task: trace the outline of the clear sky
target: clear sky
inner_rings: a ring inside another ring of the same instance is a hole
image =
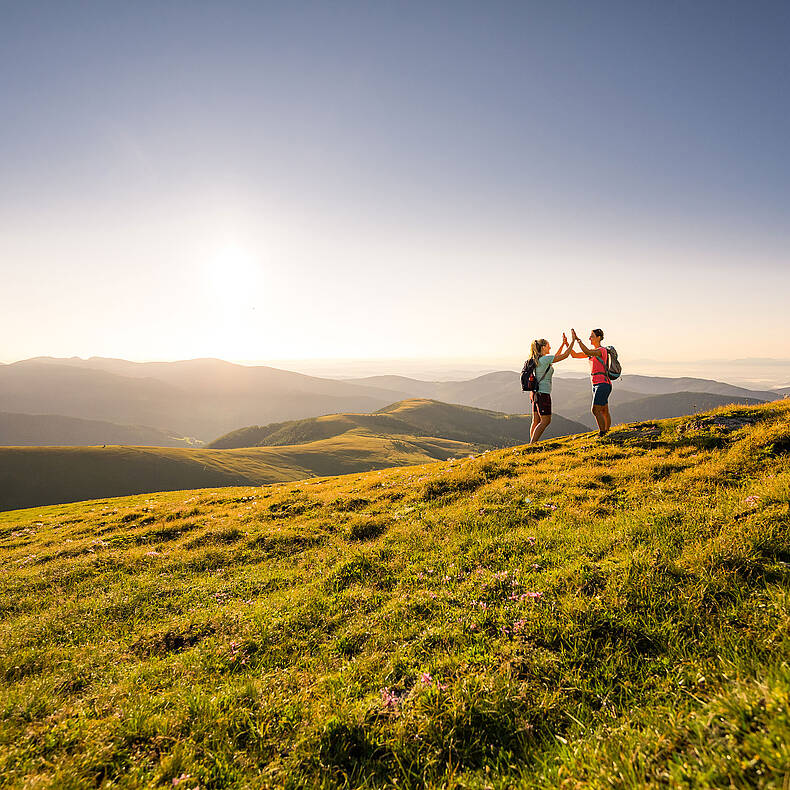
[[[562,1],[268,2],[0,0],[0,361],[47,354],[158,359],[215,356],[238,360],[402,357],[519,360],[535,335],[557,339],[562,328],[602,326],[625,358],[676,359],[790,356],[790,92],[790,2],[566,2]]]

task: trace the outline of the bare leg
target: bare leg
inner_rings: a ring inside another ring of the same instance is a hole
[[[599,428],[599,432],[602,436],[607,430],[603,409],[606,407],[594,405],[591,408],[591,412],[595,418]]]
[[[534,435],[540,424],[540,416],[537,411],[533,411],[533,419],[530,431],[530,442],[533,442]]]
[[[546,415],[540,417],[540,422],[532,435],[531,443],[534,443],[538,441],[545,430],[551,422],[551,415]]]
[[[611,427],[611,416],[609,410],[608,404],[603,407],[603,413],[605,421],[605,429],[608,433]]]

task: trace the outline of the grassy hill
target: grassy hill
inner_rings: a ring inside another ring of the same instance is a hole
[[[82,419],[53,414],[25,414],[0,412],[0,446],[85,446],[107,444],[121,444],[184,447],[193,446],[197,442],[188,438],[174,436],[165,431],[144,426],[120,425],[103,421]]]
[[[5,787],[146,787],[211,788],[375,786],[472,788],[783,787],[790,765],[790,402],[722,409],[711,414],[618,428],[603,442],[584,434],[457,461],[256,488],[177,492],[0,513],[0,773]]]
[[[618,404],[616,408],[611,406],[618,424],[650,419],[661,419],[694,414],[721,406],[734,405],[758,405],[761,401],[751,398],[695,392],[678,392],[650,396]]]
[[[372,415],[344,414],[236,431],[207,449],[114,446],[86,448],[64,447],[0,447],[0,509],[5,509],[78,501],[92,498],[202,487],[262,484],[426,462],[475,453],[487,447],[527,442],[531,419],[427,401],[413,400],[391,405],[383,411]],[[583,430],[583,427],[556,416],[549,429],[556,432]]]
[[[687,412],[678,411],[675,395],[682,392],[722,396],[720,400],[709,399],[704,409],[727,403],[746,403],[772,400],[782,396],[780,391],[754,391],[712,380],[692,378],[670,378],[630,375],[624,375],[615,385],[611,402],[613,418],[616,423],[668,417],[693,412],[691,408]],[[354,380],[358,383],[373,388],[377,387],[402,390],[414,397],[434,398],[449,403],[459,404],[511,414],[522,413],[529,410],[529,405],[520,387],[519,374],[510,370],[481,375],[469,381],[429,382],[397,376],[378,376]],[[585,368],[584,363],[561,363],[557,368],[552,394],[554,411],[566,418],[584,425],[587,431],[596,427],[590,412],[591,390],[589,377],[574,378],[562,375]],[[641,406],[628,408],[620,415],[621,407],[641,400]],[[657,396],[667,396],[665,401]]]
[[[509,446],[528,442],[532,415],[509,415],[425,399],[414,398],[390,405],[372,414],[340,414],[262,426],[253,426],[236,430],[210,443],[210,448],[227,448],[257,446],[274,446],[309,442],[339,435],[352,430],[361,429],[373,434],[387,436],[395,435],[436,436],[474,444],[493,446]],[[587,431],[585,426],[555,415],[546,433],[547,438]]]
[[[0,411],[30,414],[50,414],[122,424],[151,426],[173,436],[189,436],[205,442],[242,426],[259,425],[348,412],[369,413],[405,398],[423,398],[510,414],[530,412],[529,400],[521,390],[518,373],[511,371],[494,372],[465,381],[429,382],[398,376],[382,376],[342,381],[318,378],[264,366],[242,366],[215,359],[198,359],[173,362],[138,363],[117,359],[47,358],[43,357],[0,366]],[[615,420],[618,406],[653,395],[683,391],[730,395],[734,401],[749,398],[769,400],[780,396],[780,391],[752,391],[719,382],[692,378],[676,379],[626,375],[616,385],[612,403]],[[555,413],[592,429],[589,378],[556,378],[553,395]],[[559,375],[585,369],[584,364],[567,362],[557,367]],[[658,415],[642,414],[638,419],[651,419]]]
[[[393,437],[371,436],[362,431],[351,431],[341,436],[285,447],[267,447],[231,450],[216,450],[117,446],[81,448],[71,447],[0,447],[0,510],[39,505],[79,501],[92,498],[191,488],[262,484],[410,464],[468,454],[476,449],[473,445],[440,438]]]

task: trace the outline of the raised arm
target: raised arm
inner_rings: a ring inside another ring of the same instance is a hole
[[[578,351],[574,351],[571,344],[569,348],[569,353],[572,358],[581,359],[587,358],[587,355],[585,353]]]
[[[576,341],[581,349],[582,353],[580,354],[574,354],[575,357],[583,356],[590,357],[601,357],[602,353],[601,349],[590,349],[585,345],[575,332],[575,329],[572,329],[572,335],[573,341]]]
[[[588,356],[580,351],[574,351],[573,347],[578,337],[574,335],[569,345],[568,351],[571,357],[577,359],[584,359]]]
[[[565,334],[563,334],[563,339],[562,343],[558,352],[554,357],[552,365],[567,358],[571,353],[570,349],[570,345]]]

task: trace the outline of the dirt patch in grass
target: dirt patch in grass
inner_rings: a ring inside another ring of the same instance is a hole
[[[755,414],[740,414],[738,415],[719,415],[705,416],[691,421],[683,425],[678,429],[681,434],[692,432],[706,431],[713,429],[726,433],[730,433],[749,425],[753,425],[760,421],[759,415]]]
[[[191,624],[185,629],[169,629],[165,631],[157,632],[147,635],[139,639],[130,646],[131,652],[141,657],[160,656],[190,648],[215,632],[215,627],[209,623],[199,625]]]

